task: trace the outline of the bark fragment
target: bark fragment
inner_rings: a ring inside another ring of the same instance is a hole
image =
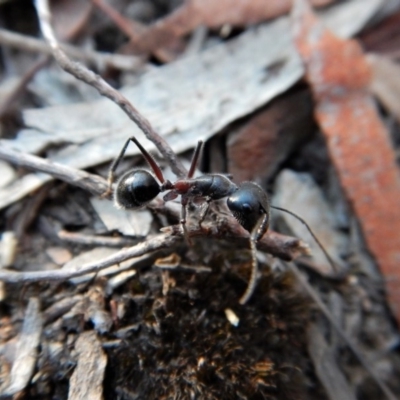
[[[306,67],[306,78],[311,86],[315,101],[315,117],[325,135],[330,154],[345,192],[360,221],[367,244],[381,269],[386,281],[386,286],[389,302],[396,317],[400,322],[400,293],[398,289],[400,254],[400,215],[398,208],[400,193],[400,176],[392,146],[386,130],[377,113],[374,101],[368,92],[368,87],[372,78],[370,66],[358,43],[353,40],[343,40],[338,38],[325,28],[313,13],[305,1],[297,0],[293,12],[293,32],[296,45]]]

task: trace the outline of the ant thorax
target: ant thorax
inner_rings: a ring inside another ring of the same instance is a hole
[[[206,197],[212,200],[217,200],[228,196],[235,192],[239,188],[229,178],[222,174],[208,174],[195,178],[178,180],[174,184],[174,188],[177,194],[198,197]]]

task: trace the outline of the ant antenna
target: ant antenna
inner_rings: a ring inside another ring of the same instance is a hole
[[[165,183],[165,179],[161,170],[154,159],[144,148],[135,137],[130,137],[125,143],[119,155],[113,162],[109,170],[108,179],[108,191],[112,191],[111,190],[112,185],[115,180],[115,172],[119,164],[123,158],[128,146],[131,141],[136,144],[145,159],[161,183]]]
[[[244,305],[249,300],[253,293],[256,285],[258,272],[257,253],[256,243],[263,235],[267,231],[269,222],[269,211],[267,212],[259,218],[256,224],[250,233],[250,246],[252,262],[251,268],[251,273],[246,290],[239,300],[240,305]]]
[[[251,272],[250,277],[248,281],[246,290],[240,298],[238,303],[242,305],[246,304],[252,295],[255,289],[257,280],[258,270],[257,256],[256,251],[257,251],[256,247],[256,243],[254,239],[250,237],[250,246],[252,262],[251,268]]]
[[[286,209],[271,205],[269,206],[273,209],[275,209],[284,212],[291,215],[301,222],[306,228],[315,241],[318,245],[324,254],[329,263],[333,269],[336,273],[340,272],[339,269],[334,261],[317,237],[313,232],[309,226],[306,221],[296,214]]]

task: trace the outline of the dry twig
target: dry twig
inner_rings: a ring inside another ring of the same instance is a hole
[[[28,168],[37,171],[47,173],[59,179],[71,184],[82,188],[96,196],[101,196],[107,189],[107,182],[102,177],[79,170],[57,163],[32,155],[16,151],[0,144],[0,158],[13,164]]]
[[[53,55],[61,67],[75,77],[93,87],[102,95],[108,98],[118,105],[137,126],[141,129],[148,139],[152,141],[169,164],[174,173],[180,177],[186,176],[186,170],[169,145],[153,128],[148,120],[130,103],[128,99],[104,81],[102,77],[89,70],[84,66],[70,60],[60,47],[55,36],[50,23],[51,16],[47,0],[36,0],[36,7],[42,32],[44,37],[48,43],[52,50]]]
[[[0,119],[4,116],[11,107],[16,99],[23,93],[25,89],[28,84],[39,70],[45,66],[49,61],[49,57],[41,55],[36,61],[25,73],[20,79],[18,83],[12,92],[6,96],[2,98],[0,105]],[[1,36],[1,29],[0,34]]]
[[[126,260],[146,254],[150,252],[163,249],[169,247],[173,247],[181,241],[181,237],[168,234],[160,234],[156,236],[132,247],[121,250],[102,260],[82,265],[78,270],[55,270],[45,271],[23,272],[11,272],[4,269],[0,270],[0,280],[13,283],[41,281],[42,280],[51,281],[60,280],[64,280],[94,272],[98,272],[106,268]]]
[[[92,3],[97,7],[113,21],[119,28],[123,32],[128,36],[133,43],[139,43],[141,33],[147,28],[135,21],[128,19],[118,12],[111,6],[108,3],[101,0],[92,0]]]
[[[89,273],[98,272],[113,265],[115,265],[132,258],[141,256],[148,253],[167,248],[170,249],[182,242],[182,233],[178,226],[168,228],[170,232],[160,234],[144,241],[132,247],[123,249],[102,260],[85,264],[76,270],[57,270],[25,272],[14,272],[4,269],[0,270],[0,280],[6,282],[12,283],[31,282],[44,280],[49,281],[64,280],[84,275]],[[305,254],[305,248],[301,241],[297,239],[278,234],[274,232],[269,232],[260,242],[260,248],[274,255],[286,260],[292,260],[302,254]],[[233,239],[240,241],[243,246],[248,245],[248,238],[246,234],[240,238],[235,234],[230,234],[223,230],[211,233],[209,229],[208,233],[211,237]],[[202,237],[206,234],[208,230],[201,230]],[[196,234],[196,231],[189,229],[189,234]]]
[[[89,50],[82,50],[71,45],[63,44],[62,49],[69,55],[82,61],[94,63],[98,68],[111,67],[121,70],[137,70],[142,64],[142,60],[138,57],[107,53],[98,52]],[[31,52],[53,55],[53,52],[49,45],[38,39],[3,29],[0,29],[0,44],[6,46],[12,47]]]
[[[73,232],[69,232],[64,230],[62,230],[57,233],[58,238],[64,241],[72,243],[93,246],[116,247],[125,247],[133,244],[135,242],[131,239],[123,237],[95,236]]]

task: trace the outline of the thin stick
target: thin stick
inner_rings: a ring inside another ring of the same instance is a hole
[[[341,327],[324,303],[323,303],[318,294],[301,273],[295,264],[289,261],[288,265],[291,270],[310,296],[315,302],[326,317],[354,354],[358,359],[360,363],[370,375],[389,400],[396,400],[397,398],[388,387],[380,378],[373,368],[370,367],[371,363],[367,361],[349,336]]]
[[[109,66],[121,70],[133,71],[138,69],[143,65],[143,61],[138,57],[92,51],[90,50],[82,50],[73,46],[65,44],[61,44],[62,49],[70,56],[86,62],[94,63],[99,68],[103,68]],[[48,55],[53,55],[53,51],[46,42],[32,37],[9,31],[4,29],[0,29],[0,44],[6,46],[12,47],[31,52],[38,53],[42,53]]]
[[[98,272],[106,268],[131,258],[137,257],[151,252],[167,248],[169,249],[178,244],[181,243],[182,233],[180,225],[168,227],[168,232],[160,234],[150,239],[144,241],[132,247],[119,251],[112,255],[102,260],[86,264],[77,270],[59,270],[24,272],[14,272],[4,269],[0,270],[0,281],[15,283],[42,281],[50,281],[64,280],[94,272]],[[301,242],[297,239],[271,232],[263,237],[264,251],[270,250],[271,254],[279,255],[285,259],[293,259],[302,253]],[[208,232],[210,237],[227,239],[226,232],[222,231],[212,233]],[[243,245],[248,242],[248,236],[238,237],[236,234],[228,239],[234,239]],[[198,235],[207,235],[207,230],[198,230],[190,231],[191,236]]]
[[[25,73],[20,79],[17,85],[13,91],[8,95],[3,97],[0,106],[0,118],[2,118],[7,111],[11,108],[13,104],[24,92],[28,83],[32,80],[36,73],[48,63],[51,57],[41,55],[29,69]]]
[[[81,64],[71,61],[61,49],[56,39],[50,23],[51,16],[47,0],[37,0],[35,2],[42,33],[45,39],[51,47],[53,55],[62,69],[93,87],[102,95],[108,98],[117,104],[137,126],[141,129],[148,139],[152,141],[169,164],[174,173],[181,178],[186,176],[187,172],[169,145],[152,127],[149,121],[141,115],[137,109],[132,105],[126,97],[113,88],[98,75],[91,71]]]
[[[132,258],[144,255],[148,253],[166,248],[170,248],[180,243],[181,237],[166,233],[168,234],[160,234],[154,237],[129,248],[121,250],[107,257],[100,261],[84,264],[78,269],[73,270],[61,269],[46,271],[22,272],[13,272],[2,269],[0,271],[0,280],[5,282],[16,283],[42,281],[55,281],[64,280],[84,275],[89,273],[98,272],[106,268]]]
[[[146,28],[136,21],[131,20],[125,17],[108,4],[108,3],[101,0],[92,0],[92,3],[96,6],[114,22],[121,31],[125,33],[129,38],[131,42],[137,43],[140,39],[141,33]]]
[[[37,171],[47,173],[59,179],[76,186],[80,187],[97,196],[101,196],[107,189],[107,184],[106,180],[99,176],[92,174],[45,159],[29,154],[20,152],[0,144],[0,159],[8,161],[13,164],[28,168]]]
[[[91,246],[117,247],[119,248],[133,245],[135,241],[131,239],[123,237],[97,236],[78,233],[62,230],[57,233],[58,238],[64,241],[71,243],[86,245]]]

